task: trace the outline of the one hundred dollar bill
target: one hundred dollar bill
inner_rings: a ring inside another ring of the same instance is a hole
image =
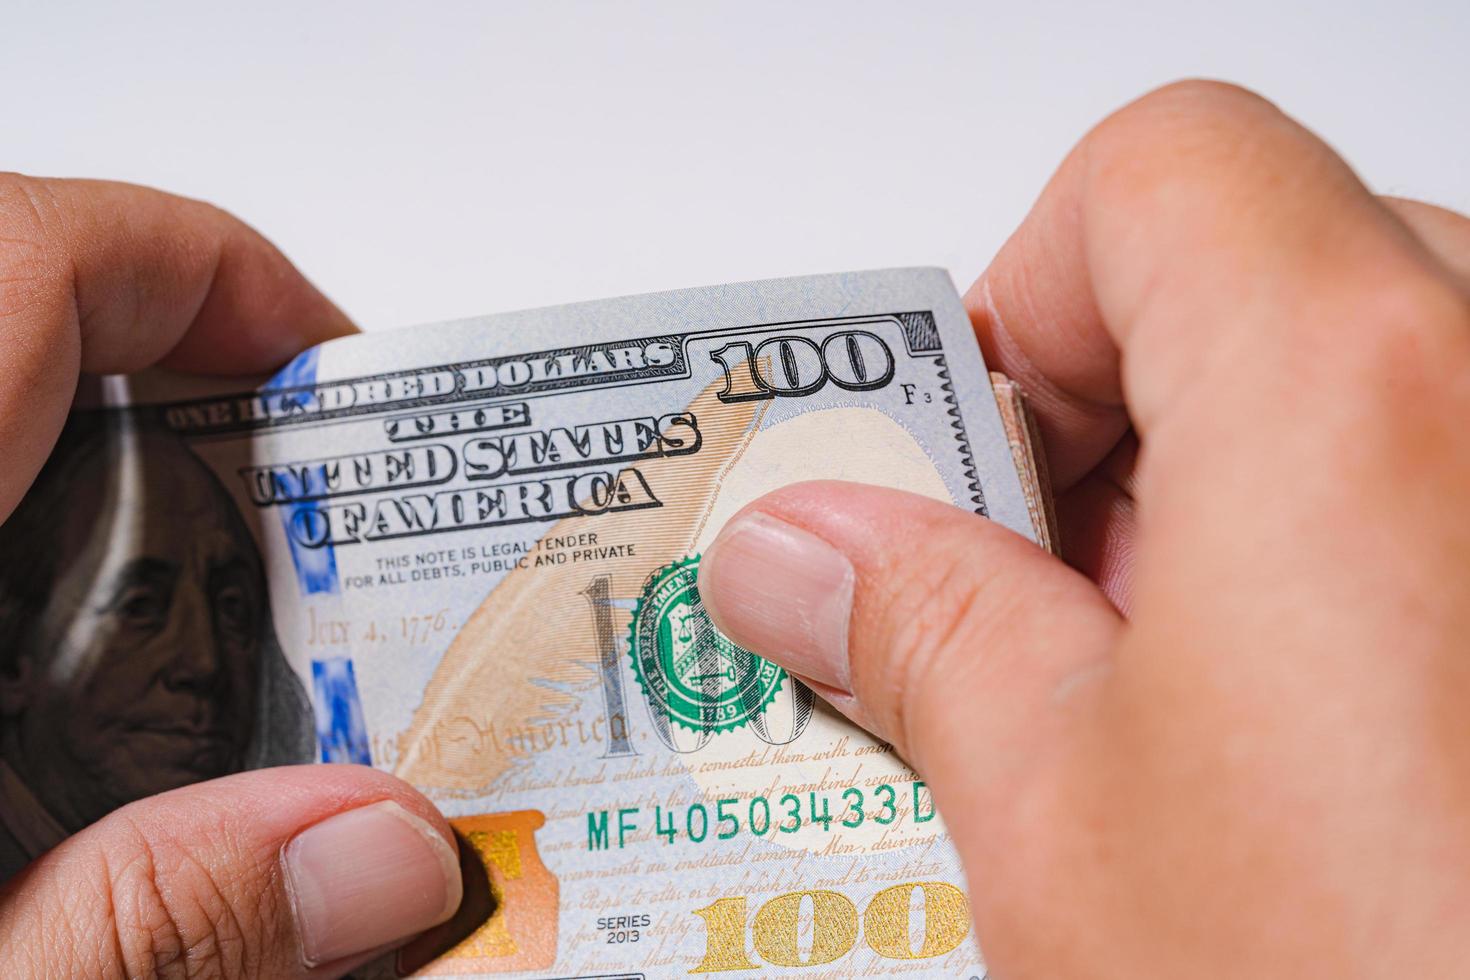
[[[681,977],[692,975],[981,977],[962,867],[924,781],[885,745],[836,714],[780,668],[736,646],[712,627],[695,586],[699,558],[727,518],[764,492],[796,481],[828,477],[902,488],[979,513],[1043,544],[1051,542],[1045,488],[1013,387],[993,389],[952,282],[942,270],[899,270],[749,283],[587,303],[347,338],[308,351],[261,385],[155,374],[101,380],[74,413],[47,467],[0,535],[0,673],[41,678],[0,717],[8,731],[66,733],[46,740],[0,738],[0,878],[124,802],[193,781],[269,764],[322,761],[375,765],[416,785],[449,816],[459,836],[467,899],[455,919],[360,972],[360,976]]]

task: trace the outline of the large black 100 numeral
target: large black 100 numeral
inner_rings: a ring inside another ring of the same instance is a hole
[[[725,388],[717,395],[722,402],[731,402],[810,395],[820,390],[830,381],[843,389],[856,391],[880,388],[888,384],[894,373],[894,359],[891,351],[881,338],[867,331],[849,330],[831,334],[819,345],[808,338],[792,335],[771,337],[753,348],[747,341],[730,342],[709,355],[724,370]]]

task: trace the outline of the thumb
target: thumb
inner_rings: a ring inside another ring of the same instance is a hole
[[[699,589],[707,611],[720,629],[741,645],[790,669],[848,717],[888,741],[926,777],[953,826],[960,812],[980,812],[1034,768],[1067,727],[1076,727],[1071,691],[1106,665],[1121,619],[1094,584],[1027,540],[977,515],[909,493],[850,483],[823,481],[792,485],[763,497],[733,517],[701,559]]]
[[[461,884],[453,836],[444,820],[424,797],[396,778],[365,767],[313,765],[254,771],[182,788],[123,807],[49,851],[0,889],[0,948],[6,977],[110,976],[337,977],[386,948],[448,918],[460,902]]]

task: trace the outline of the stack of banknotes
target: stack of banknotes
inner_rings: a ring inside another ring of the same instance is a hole
[[[158,374],[100,379],[81,400],[52,459],[13,519],[31,553],[0,555],[0,623],[65,616],[86,655],[30,650],[75,721],[50,758],[0,759],[0,878],[125,800],[250,767],[315,761],[369,764],[399,775],[436,801],[458,833],[467,899],[455,919],[361,971],[359,977],[655,978],[710,974],[810,977],[983,977],[961,865],[925,783],[890,747],[847,722],[780,668],[730,643],[707,620],[695,583],[700,556],[728,517],[765,492],[796,481],[828,477],[896,487],[968,508],[1048,547],[1054,541],[1045,480],[1019,392],[987,369],[947,273],[924,269],[822,276],[684,290],[356,336],[311,349],[261,385]],[[74,773],[63,806],[40,771]]]

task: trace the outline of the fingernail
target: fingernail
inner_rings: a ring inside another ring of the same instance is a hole
[[[728,524],[701,559],[698,586],[703,603],[718,628],[739,645],[814,680],[847,692],[851,690],[848,637],[854,582],[853,566],[841,552],[811,533],[767,514],[751,511]]]
[[[420,932],[447,919],[459,905],[462,890],[457,854],[431,824],[394,802],[385,801],[335,815],[299,833],[283,849],[282,864],[306,964],[312,966],[373,950]]]

